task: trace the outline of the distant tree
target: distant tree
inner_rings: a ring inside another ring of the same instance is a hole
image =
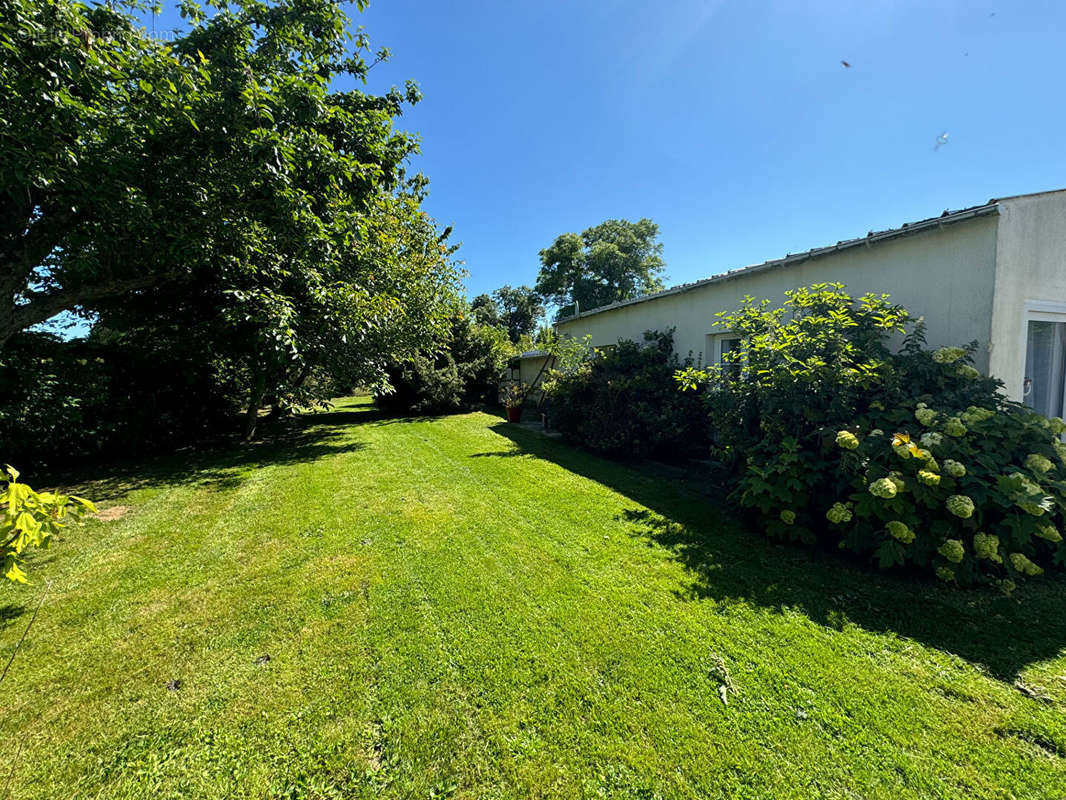
[[[553,327],[549,323],[539,326],[533,338],[533,342],[536,348],[547,349],[556,341],[556,333]]]
[[[474,298],[470,306],[472,316],[478,324],[496,327],[501,325],[500,314],[499,308],[492,296],[483,293]]]
[[[499,322],[506,328],[511,342],[516,343],[524,337],[531,337],[536,331],[538,323],[545,313],[542,297],[528,286],[513,287],[506,285],[494,291],[493,296],[500,311]]]
[[[417,351],[404,361],[391,363],[386,368],[389,378],[388,385],[375,392],[375,403],[394,412],[445,413],[495,404],[502,374],[513,349],[502,327],[482,325],[458,308],[449,332],[436,348]]]
[[[585,310],[660,290],[664,287],[662,276],[665,265],[661,256],[662,244],[656,241],[660,229],[652,220],[645,218],[635,222],[624,220],[608,220],[579,234],[567,233],[559,236],[551,246],[540,252],[541,267],[535,289],[543,297],[559,305],[577,303]]]

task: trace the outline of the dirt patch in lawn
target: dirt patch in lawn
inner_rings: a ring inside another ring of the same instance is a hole
[[[121,505],[116,505],[100,510],[95,514],[95,518],[105,522],[115,521],[122,518],[131,510],[131,506]]]

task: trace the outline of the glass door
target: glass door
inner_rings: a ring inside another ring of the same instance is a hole
[[[1025,374],[1023,396],[1025,404],[1046,416],[1062,416],[1066,389],[1064,382],[1066,375],[1066,322],[1043,319],[1030,319],[1028,323]]]

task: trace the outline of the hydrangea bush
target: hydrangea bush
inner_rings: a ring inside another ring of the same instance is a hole
[[[871,557],[882,568],[913,564],[950,583],[991,583],[1009,593],[1019,580],[1066,566],[1066,549],[1062,534],[1066,510],[1066,422],[1046,418],[1005,399],[998,382],[981,375],[972,363],[976,345],[926,349],[923,325],[882,295],[853,298],[838,284],[823,284],[791,292],[780,310],[748,300],[740,311],[722,315],[721,326],[743,337],[740,347],[728,355],[729,368],[678,372],[682,387],[705,386],[718,455],[737,463],[739,476],[733,497],[770,535],[829,545]],[[898,352],[888,346],[891,335],[904,336]]]

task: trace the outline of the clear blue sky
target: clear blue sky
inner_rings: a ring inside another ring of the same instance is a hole
[[[373,0],[367,13],[352,15],[369,32],[373,45],[392,48],[393,60],[372,70],[370,88],[376,90],[413,78],[426,96],[400,123],[423,137],[423,153],[413,165],[431,178],[427,210],[442,224],[454,224],[470,297],[506,283],[533,285],[540,251],[562,232],[580,231],[609,217],[652,218],[660,225],[669,284],[682,282],[1006,195],[1066,187],[1066,111],[1061,88],[1066,69],[1066,4],[1059,2],[928,2],[791,2],[519,0]],[[948,143],[934,151],[937,135],[947,131]]]
[[[660,225],[670,284],[685,281],[1009,194],[1066,187],[1066,111],[1061,88],[1066,69],[1066,4],[1059,2],[717,2],[713,0],[568,2],[374,0],[360,20],[375,43],[393,49],[393,61],[373,70],[372,88],[415,78],[426,97],[403,121],[425,139],[417,166],[432,179],[428,211],[444,223],[453,223],[468,271],[470,296],[505,283],[533,283],[538,266],[537,252],[564,231],[579,231],[608,217],[650,217]],[[949,143],[934,151],[937,135],[946,131]]]

